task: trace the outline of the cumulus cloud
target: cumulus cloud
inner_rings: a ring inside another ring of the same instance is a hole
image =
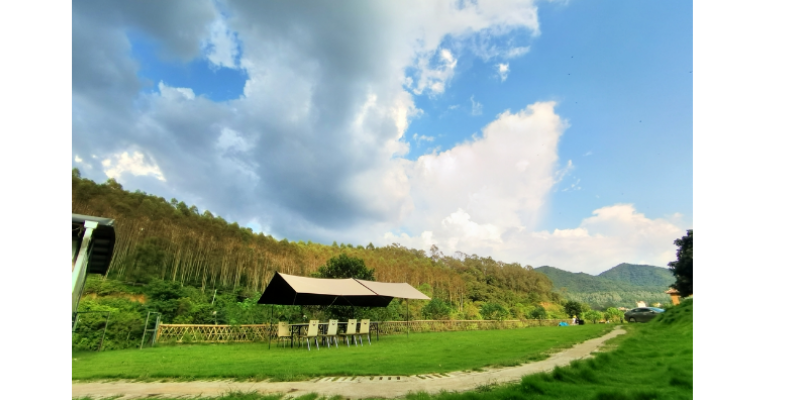
[[[104,172],[107,177],[116,179],[120,178],[123,174],[128,173],[137,176],[152,176],[156,179],[162,181],[166,181],[158,165],[149,160],[146,160],[144,155],[138,151],[131,154],[124,152],[102,161]]]
[[[115,160],[115,155],[143,148],[166,177],[176,177],[160,188],[166,196],[201,198],[200,207],[215,210],[230,219],[249,220],[256,217],[268,233],[323,241],[361,240],[365,226],[391,227],[414,209],[404,156],[410,147],[405,135],[411,120],[423,113],[414,104],[415,93],[435,95],[445,92],[459,65],[457,52],[470,51],[472,37],[493,38],[521,31],[538,32],[536,9],[527,1],[419,2],[408,4],[353,1],[332,3],[226,2],[224,14],[213,1],[123,3],[78,1],[73,7],[73,153],[96,154],[103,160]],[[164,59],[186,61],[203,57],[216,66],[242,68],[248,76],[241,98],[220,104],[195,95],[190,87],[172,87],[168,81],[158,83],[156,92],[141,92],[145,84],[137,78],[137,61],[131,58],[131,32],[137,32],[158,43]],[[518,44],[499,47],[510,52]],[[120,179],[132,179],[130,174],[121,174]],[[446,37],[454,47],[443,46]]]
[[[568,123],[555,113],[555,103],[537,103],[501,114],[484,128],[481,136],[442,152],[436,150],[413,161],[405,158],[411,142],[432,141],[433,136],[408,136],[409,123],[424,113],[415,103],[415,95],[441,96],[460,70],[459,58],[468,53],[486,59],[509,59],[526,53],[528,45],[510,40],[539,35],[537,8],[529,0],[494,1],[330,2],[177,1],[163,2],[109,2],[88,0],[73,3],[72,121],[74,162],[96,180],[111,177],[162,196],[180,198],[233,220],[242,221],[277,236],[324,242],[370,242],[402,240],[421,244],[446,243],[445,248],[510,257],[534,257],[511,245],[532,237],[549,192],[572,164],[560,167],[556,145]],[[165,79],[152,92],[138,76],[139,62],[132,58],[132,34],[157,42],[162,59],[182,63],[203,58],[216,67],[241,68],[247,77],[241,98],[218,103]],[[548,233],[559,240],[600,237],[593,230],[616,229],[611,222],[624,219],[623,212],[604,222],[606,211],[577,229]],[[471,97],[473,115],[483,107]],[[643,224],[642,220],[629,216],[629,224]]]
[[[452,217],[449,223],[453,230],[457,226],[464,226],[467,219],[478,226],[484,226],[486,231],[493,231],[486,223],[506,229],[517,229],[535,225],[547,195],[555,183],[554,173],[558,165],[557,145],[560,136],[568,125],[554,111],[555,103],[551,102],[534,103],[516,113],[504,112],[484,128],[481,137],[440,153],[424,155],[407,167],[414,210],[403,222],[410,232],[420,232],[439,225],[448,216]]]
[[[651,219],[638,212],[629,204],[618,204],[594,210],[591,216],[584,219],[579,226],[569,229],[555,229],[551,231],[536,231],[476,223],[460,210],[455,214],[442,220],[441,226],[417,236],[387,234],[384,239],[408,246],[428,249],[433,243],[446,253],[476,248],[484,251],[480,255],[502,256],[505,262],[518,262],[536,267],[548,265],[567,270],[597,274],[622,262],[637,263],[664,266],[675,257],[672,241],[686,232],[678,227],[679,221],[658,218]],[[454,220],[461,231],[453,229]]]

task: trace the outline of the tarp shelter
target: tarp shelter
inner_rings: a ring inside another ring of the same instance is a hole
[[[330,279],[312,278],[276,273],[268,285],[258,302],[260,304],[297,305],[313,305],[328,306],[332,305],[368,307],[386,307],[393,298],[418,299],[430,300],[430,298],[406,283],[391,283],[368,281],[353,279]]]
[[[392,283],[368,281],[353,279],[334,279],[312,278],[289,275],[276,272],[257,304],[289,305],[348,306],[371,307],[386,307],[395,298],[430,300],[430,298],[406,283]],[[407,324],[408,322],[408,301],[407,303]]]
[[[379,296],[388,298],[390,302],[392,298],[416,299],[421,300],[430,300],[430,298],[407,283],[392,283],[369,281],[354,279],[359,283]]]

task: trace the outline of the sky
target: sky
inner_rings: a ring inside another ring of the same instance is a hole
[[[99,183],[114,177],[124,188],[180,200],[274,237],[323,243],[392,244],[427,250],[434,244],[450,256],[462,252],[535,267],[548,265],[570,271],[596,274],[623,262],[664,266],[675,258],[674,240],[693,227],[693,35],[692,2],[572,1],[241,2],[235,1],[108,2],[84,0],[72,4],[72,166]]]

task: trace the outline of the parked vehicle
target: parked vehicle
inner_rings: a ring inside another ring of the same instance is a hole
[[[665,311],[664,309],[653,307],[640,307],[627,311],[624,315],[625,320],[631,323],[638,322],[645,322],[649,321]]]

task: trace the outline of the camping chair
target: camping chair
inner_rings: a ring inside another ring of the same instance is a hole
[[[361,345],[363,346],[363,335],[366,334],[368,338],[368,342],[371,346],[370,332],[369,330],[370,328],[370,320],[368,319],[362,319],[360,324],[360,328],[358,334],[358,335],[361,341]]]
[[[350,346],[349,343],[349,338],[352,336],[354,339],[354,345],[357,345],[357,340],[356,342],[355,337],[358,333],[357,332],[357,319],[349,319],[347,324],[347,328],[345,333],[339,334],[344,337],[347,343],[348,347]]]
[[[288,322],[284,321],[279,321],[278,326],[277,339],[279,340],[283,339],[284,347],[285,347],[286,340],[291,339],[291,335],[289,327]]]
[[[318,350],[319,350],[318,337],[318,326],[319,320],[310,320],[308,327],[307,334],[299,337],[301,341],[304,337],[307,341],[308,349],[310,352],[310,338],[314,338]]]
[[[335,342],[336,348],[338,348],[337,331],[338,333],[338,320],[331,319],[329,321],[327,329],[325,334],[320,335],[326,342],[329,349],[330,347],[330,339],[333,338]]]

